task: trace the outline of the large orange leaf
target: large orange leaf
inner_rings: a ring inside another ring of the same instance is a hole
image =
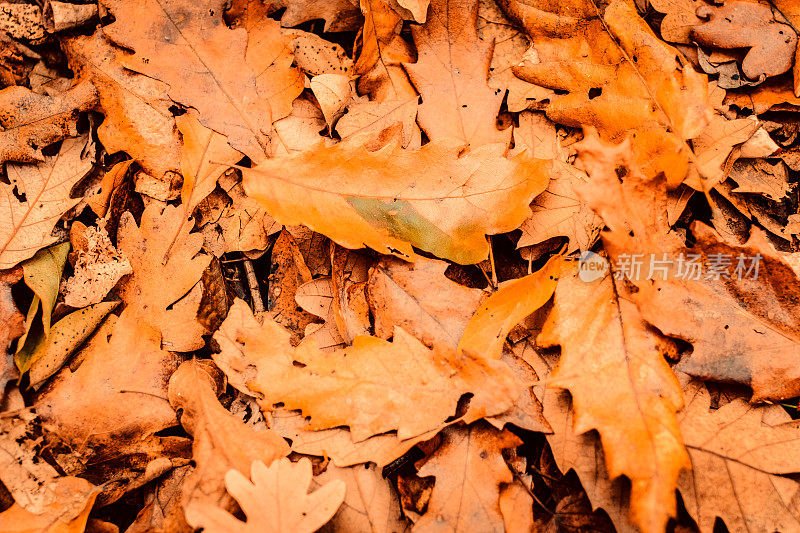
[[[228,317],[214,337],[224,353],[239,354],[244,361],[254,361],[258,371],[250,386],[263,393],[265,404],[283,403],[287,408],[298,409],[311,418],[312,429],[322,429],[345,425],[349,426],[354,440],[359,441],[376,434],[397,430],[399,439],[407,439],[442,426],[446,419],[454,414],[461,395],[473,393],[469,407],[486,416],[505,412],[516,398],[517,384],[507,367],[501,362],[487,361],[445,349],[431,350],[399,328],[395,330],[393,342],[367,336],[356,337],[351,347],[324,354],[311,343],[293,349],[289,342],[289,333],[267,317],[260,326],[244,302],[237,300],[231,308]]]
[[[561,359],[548,384],[570,390],[573,400],[575,432],[580,434],[593,429],[598,431],[604,449],[608,474],[612,479],[624,475],[631,480],[631,520],[646,532],[662,532],[669,517],[676,513],[675,487],[681,469],[689,467],[689,460],[680,435],[676,414],[682,404],[682,393],[677,379],[663,356],[658,337],[640,317],[635,305],[619,294],[624,290],[619,282],[609,275],[590,283],[581,281],[572,270],[563,273],[556,290],[554,307],[538,339],[541,345],[561,345]]]
[[[416,247],[446,259],[465,264],[477,262],[489,256],[485,235],[506,232],[517,228],[530,214],[529,202],[547,186],[550,163],[533,159],[524,153],[512,159],[504,158],[504,145],[485,145],[461,155],[461,144],[452,140],[432,142],[417,150],[402,150],[396,140],[376,151],[369,151],[356,140],[265,161],[250,170],[244,170],[244,183],[247,193],[262,203],[277,221],[286,225],[303,224],[346,247],[353,248],[368,246],[379,252],[409,259],[416,257],[412,247]]]

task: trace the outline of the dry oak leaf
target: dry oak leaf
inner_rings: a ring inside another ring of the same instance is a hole
[[[25,318],[18,310],[12,296],[12,286],[22,279],[23,269],[19,268],[0,272],[0,404],[3,400],[7,382],[17,377],[17,373],[13,360],[13,356],[9,353],[9,349],[14,340],[25,333]]]
[[[716,518],[721,517],[730,532],[769,531],[792,531],[800,528],[800,485],[796,480],[782,475],[800,473],[800,453],[797,443],[800,438],[800,425],[777,405],[751,406],[744,399],[738,398],[714,411],[709,410],[710,396],[702,382],[692,381],[685,390],[686,406],[680,414],[681,429],[692,464],[692,470],[684,473],[678,484],[688,513],[696,520],[701,531],[713,531]]]
[[[798,362],[800,311],[796,304],[800,299],[800,282],[791,267],[766,239],[763,231],[754,227],[748,242],[741,246],[727,243],[714,230],[699,222],[692,223],[691,230],[697,241],[693,248],[686,248],[680,238],[669,230],[663,178],[648,179],[633,165],[628,142],[613,147],[593,137],[579,145],[580,157],[591,178],[585,196],[590,205],[603,219],[610,230],[602,234],[605,248],[613,259],[620,254],[643,253],[672,259],[665,276],[658,272],[644,280],[633,280],[636,286],[630,295],[644,319],[666,335],[682,339],[694,345],[692,352],[682,358],[677,369],[699,378],[748,385],[754,390],[754,400],[789,398],[800,394],[800,366]],[[718,257],[729,257],[731,262],[717,276],[706,267],[699,277],[678,275],[679,258],[689,259],[689,254],[698,255],[698,265],[709,265]],[[758,254],[758,275],[749,270]],[[621,183],[618,177],[621,173],[626,176]]]
[[[187,510],[193,505],[221,507],[232,512],[236,506],[226,493],[224,481],[227,471],[247,472],[253,460],[268,464],[288,454],[289,446],[281,436],[269,429],[260,431],[248,426],[222,406],[217,397],[222,388],[221,372],[208,360],[191,360],[183,363],[170,378],[168,393],[170,405],[177,410],[182,410],[181,424],[193,438],[193,456],[196,466],[184,479],[182,493],[182,506]],[[197,525],[187,512],[187,520],[192,527]]]
[[[513,67],[520,63],[530,46],[530,41],[523,32],[512,24],[493,0],[479,0],[479,6],[477,28],[478,35],[482,41],[494,44],[489,72],[488,85],[493,89],[508,90],[506,101],[509,112],[520,112],[527,108],[529,103],[547,101],[555,94],[552,90],[526,82],[514,75]]]
[[[340,118],[336,125],[336,130],[343,140],[365,134],[378,135],[383,131],[399,123],[402,127],[402,146],[409,149],[418,148],[421,143],[420,131],[416,123],[418,103],[418,97],[414,96],[406,100],[367,101],[363,99],[354,101],[348,106],[346,114]]]
[[[410,439],[400,440],[395,433],[387,433],[371,437],[354,443],[349,430],[340,427],[331,429],[317,430],[310,429],[311,425],[300,412],[275,407],[267,416],[271,428],[292,442],[292,452],[328,458],[337,467],[346,467],[371,462],[381,468],[401,457],[417,444],[434,438],[438,432],[438,428]]]
[[[52,486],[47,488],[52,492],[53,498],[39,513],[33,513],[16,503],[11,507],[0,514],[0,530],[4,533],[83,533],[99,490],[88,481],[77,477],[63,476],[51,482]]]
[[[456,426],[443,430],[443,443],[424,463],[418,471],[419,477],[434,476],[436,480],[426,512],[415,524],[414,532],[438,532],[447,531],[460,532],[479,531],[500,533],[504,531],[504,521],[500,506],[500,492],[503,485],[513,483],[513,474],[506,464],[502,454],[503,450],[519,446],[523,442],[510,431],[498,431],[482,422],[478,422],[468,427]]]
[[[6,171],[10,184],[0,184],[5,193],[0,200],[0,269],[7,269],[32,256],[40,249],[55,243],[58,239],[50,235],[59,218],[81,201],[70,197],[71,189],[91,170],[93,163],[93,154],[83,154],[88,142],[87,136],[64,140],[57,154],[45,158],[43,162],[35,164],[6,164]]]
[[[74,370],[65,367],[43,389],[34,404],[45,425],[77,450],[93,446],[100,453],[115,454],[133,435],[136,443],[144,445],[159,430],[176,424],[176,416],[166,400],[167,380],[178,364],[178,356],[161,349],[160,334],[127,308],[118,319],[111,314],[80,353],[80,365]]]
[[[361,33],[361,47],[355,65],[356,73],[362,75],[368,72],[380,63],[382,67],[386,68],[385,60],[382,53],[384,48],[389,46],[394,41],[401,38],[398,33],[402,27],[402,21],[400,16],[389,4],[386,0],[360,0],[360,8],[365,18]]]
[[[295,300],[302,310],[323,320],[323,324],[315,323],[306,326],[305,335],[302,340],[303,343],[313,342],[319,349],[328,351],[343,348],[346,344],[335,320],[334,299],[334,291],[331,278],[323,277],[308,282],[299,287],[295,296]]]
[[[181,142],[170,107],[174,104],[167,95],[168,86],[164,83],[124,68],[122,62],[125,52],[108,41],[100,28],[91,36],[77,36],[64,39],[62,45],[70,66],[77,74],[80,79],[90,81],[96,89],[99,97],[99,107],[105,118],[97,130],[98,138],[108,153],[125,151],[150,175],[160,179],[167,171],[178,172],[180,168],[180,152]]]
[[[509,143],[510,130],[502,132],[496,128],[496,120],[504,95],[502,90],[489,87],[488,79],[493,43],[482,42],[478,37],[476,26],[479,0],[432,0],[426,24],[411,28],[418,51],[417,62],[403,65],[422,98],[417,117],[420,127],[432,141],[451,138],[473,147],[494,143]]]
[[[258,375],[247,385],[263,394],[266,406],[282,402],[288,409],[298,409],[311,418],[312,429],[325,429],[344,425],[349,426],[353,439],[358,442],[376,434],[397,430],[399,439],[408,439],[437,428],[456,412],[456,405],[463,394],[472,393],[470,408],[477,414],[475,419],[507,411],[516,398],[518,385],[506,365],[497,361],[486,361],[446,349],[431,350],[398,327],[392,343],[370,336],[357,336],[352,346],[330,353],[324,353],[311,344],[293,349],[289,342],[289,333],[268,318],[260,326],[244,302],[238,299],[233,305],[224,323],[214,336],[225,358],[239,358],[239,368],[255,363]]]
[[[273,246],[270,257],[271,263],[269,276],[267,280],[269,289],[267,307],[271,318],[291,332],[293,345],[297,345],[304,336],[308,326],[316,321],[315,316],[304,309],[302,303],[296,300],[299,288],[306,283],[312,283],[312,275],[306,264],[297,244],[289,232],[284,229],[279,234]]]
[[[709,6],[704,0],[649,0],[650,6],[658,12],[665,14],[660,26],[661,35],[664,40],[675,43],[687,44],[691,44],[691,40],[690,33],[693,27],[703,22],[702,18],[698,16],[697,11],[703,6]]]
[[[410,523],[403,517],[399,500],[389,480],[382,475],[382,469],[373,465],[350,468],[342,468],[329,464],[324,471],[313,479],[312,486],[321,487],[333,480],[340,480],[345,483],[346,489],[344,501],[335,515],[322,529],[323,533],[340,531],[382,533],[402,533],[410,530]]]
[[[283,34],[290,37],[290,43],[297,66],[310,77],[325,73],[332,73],[343,74],[352,73],[353,67],[353,61],[347,55],[345,51],[340,45],[324,39],[316,34],[296,29],[283,30]]]
[[[771,6],[749,1],[729,1],[722,5],[713,6],[707,5],[698,8],[697,15],[704,20],[692,28],[690,34],[692,39],[702,45],[716,48],[731,49],[747,49],[741,67],[743,74],[751,80],[756,80],[779,75],[791,69],[795,56],[798,37],[794,29],[781,16],[779,21],[774,16]]]
[[[101,302],[115,286],[121,278],[133,272],[132,268],[125,255],[114,247],[105,228],[92,226],[86,230],[85,235],[87,241],[85,249],[76,251],[73,276],[67,279],[63,287],[64,303],[72,307],[79,308]]]
[[[458,349],[489,360],[499,360],[503,352],[503,346],[511,329],[532,313],[544,305],[552,296],[557,284],[564,263],[562,256],[554,256],[538,271],[518,279],[510,280],[501,284],[498,290],[482,303],[467,325],[458,345]]]
[[[678,52],[658,38],[627,0],[614,0],[606,9],[602,18],[597,18],[597,7],[590,0],[576,0],[565,6],[539,0],[524,5],[517,0],[502,0],[501,5],[510,17],[523,25],[535,44],[523,64],[514,69],[516,75],[529,82],[569,93],[552,98],[546,109],[547,116],[555,122],[574,127],[593,126],[607,139],[618,139],[634,131],[633,142],[637,162],[648,175],[665,172],[668,184],[674,188],[686,178],[693,155],[686,141],[698,136],[707,126],[711,110],[708,100],[707,77],[698,73],[689,65],[681,62]]]
[[[32,162],[45,160],[40,149],[48,145],[71,136],[78,135],[76,122],[80,113],[94,108],[97,103],[97,92],[90,82],[82,82],[67,91],[56,96],[39,95],[21,86],[9,87],[0,91],[0,163],[7,161]]]
[[[161,213],[161,207],[153,203],[145,209],[138,228],[131,212],[124,213],[120,220],[118,232],[118,248],[128,257],[134,274],[119,284],[120,295],[127,306],[138,309],[142,318],[160,331],[165,347],[173,351],[190,351],[204,346],[202,335],[208,332],[196,319],[203,288],[199,282],[202,274],[210,262],[211,256],[201,252],[203,241],[202,234],[190,232],[193,223],[185,218],[182,207],[167,206]]]
[[[283,458],[266,467],[261,461],[254,461],[251,468],[252,484],[246,477],[236,470],[229,471],[225,480],[229,492],[238,502],[247,517],[247,522],[243,522],[219,508],[197,505],[187,508],[187,517],[208,533],[313,533],[331,519],[345,498],[346,486],[342,480],[333,480],[310,494],[306,493],[313,478],[311,463],[306,457],[295,463]]]
[[[301,74],[291,66],[292,56],[287,37],[282,36],[278,22],[256,13],[253,24],[247,28],[229,29],[223,21],[224,0],[201,3],[184,0],[166,3],[150,0],[135,5],[123,0],[108,0],[103,2],[117,20],[104,28],[106,36],[116,44],[136,52],[120,59],[123,67],[167,83],[170,98],[197,110],[201,123],[227,137],[232,146],[256,161],[272,154],[276,141],[271,123],[291,113],[291,102],[302,90]]]
[[[368,296],[371,311],[375,324],[375,336],[386,339],[393,335],[395,325],[400,327],[429,346],[442,342],[456,347],[470,319],[484,296],[483,290],[469,288],[454,282],[444,275],[449,263],[420,257],[413,264],[394,258],[384,258],[371,268],[369,273]]]
[[[272,3],[272,7],[278,9],[286,7],[281,19],[281,25],[285,27],[294,27],[311,20],[320,19],[326,21],[322,31],[328,32],[354,31],[363,23],[357,0],[278,0]],[[259,0],[247,0],[248,4]]]
[[[663,532],[669,517],[676,514],[675,486],[681,469],[689,467],[689,458],[683,445],[676,415],[683,402],[680,385],[672,370],[664,359],[657,334],[649,329],[625,294],[621,283],[610,275],[589,283],[577,278],[576,268],[563,272],[555,293],[554,306],[538,338],[538,343],[544,346],[561,345],[561,360],[549,380],[550,385],[569,390],[573,399],[574,431],[579,434],[594,429],[598,431],[604,449],[609,477],[613,479],[625,474],[631,481],[631,521],[644,532]]]
[[[176,123],[182,137],[181,158],[181,173],[183,177],[181,192],[181,203],[187,217],[191,215],[195,207],[213,191],[219,178],[234,164],[244,157],[240,152],[230,147],[225,137],[202,125],[193,113],[189,112],[177,118]]]
[[[517,228],[530,213],[529,204],[532,198],[544,190],[549,179],[549,162],[534,160],[524,153],[510,160],[503,157],[504,145],[484,145],[459,156],[462,146],[453,139],[428,143],[418,150],[402,150],[396,138],[378,151],[368,151],[357,138],[350,142],[265,161],[243,173],[246,193],[262,203],[278,222],[286,225],[303,224],[347,248],[369,247],[381,253],[411,260],[416,257],[412,245],[444,259],[464,264],[479,262],[488,256],[488,246],[485,235],[506,232]]]
[[[735,162],[728,177],[737,183],[738,187],[731,192],[738,193],[753,193],[762,195],[779,202],[793,189],[789,182],[788,170],[786,164],[780,159],[773,160],[761,159],[741,159]]]
[[[619,533],[635,533],[639,530],[629,522],[629,491],[623,478],[610,479],[605,464],[605,458],[598,434],[594,431],[579,433],[575,431],[573,421],[572,403],[569,393],[565,390],[545,385],[557,363],[557,356],[548,357],[537,352],[527,339],[514,345],[513,352],[515,357],[531,365],[540,379],[540,384],[534,387],[535,393],[542,406],[542,412],[552,429],[550,434],[545,435],[559,470],[566,475],[570,469],[576,473],[592,505],[592,509],[602,508],[608,515]]]

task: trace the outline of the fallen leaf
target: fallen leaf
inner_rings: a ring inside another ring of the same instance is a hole
[[[197,110],[201,123],[225,135],[232,146],[257,161],[273,152],[273,122],[291,113],[291,102],[302,90],[298,72],[291,68],[292,58],[287,39],[281,37],[278,23],[270,19],[262,24],[263,18],[256,17],[256,25],[247,28],[229,29],[223,21],[223,1],[202,5],[188,1],[166,4],[153,0],[135,7],[124,1],[108,0],[103,2],[117,20],[104,28],[105,35],[116,44],[136,52],[121,59],[122,66],[166,83],[170,97]],[[252,46],[259,42],[264,46]]]
[[[166,172],[178,172],[180,168],[180,139],[170,107],[173,103],[167,95],[168,85],[157,80],[137,73],[123,67],[122,61],[126,54],[123,50],[111,44],[102,30],[98,30],[91,36],[76,36],[64,40],[64,49],[71,67],[81,79],[90,82],[97,91],[100,109],[106,117],[98,129],[98,138],[109,153],[124,151],[137,161],[148,174],[160,179]]]
[[[800,525],[800,510],[796,502],[800,494],[800,485],[793,479],[781,476],[800,472],[800,458],[795,443],[800,437],[800,427],[777,405],[752,406],[742,399],[736,399],[714,411],[709,410],[710,396],[701,382],[691,382],[685,390],[686,404],[680,416],[680,426],[692,464],[692,470],[684,473],[678,484],[688,512],[697,522],[702,531],[712,531],[717,517],[722,518],[729,531],[788,531]],[[774,414],[779,422],[766,422],[768,413]]]
[[[544,346],[561,345],[562,354],[558,366],[551,376],[549,384],[570,390],[574,412],[574,431],[579,434],[594,429],[600,434],[609,477],[613,479],[625,474],[631,481],[631,521],[643,531],[661,531],[676,512],[675,489],[680,470],[689,467],[689,458],[683,445],[676,415],[683,402],[679,383],[663,356],[658,335],[647,327],[633,303],[628,300],[619,281],[608,275],[589,283],[578,278],[575,268],[562,273],[555,294],[554,307],[536,342]]]
[[[40,149],[63,139],[77,135],[77,120],[80,113],[91,109],[97,104],[97,93],[91,83],[84,82],[57,96],[40,95],[20,86],[10,87],[0,90],[0,107],[3,111],[0,115],[0,162],[10,161],[33,162],[46,160]]]
[[[324,472],[314,477],[311,485],[318,489],[335,480],[343,481],[346,488],[344,500],[336,513],[325,527],[333,531],[370,531],[376,533],[400,533],[410,530],[410,524],[402,516],[399,500],[390,483],[374,465],[367,465],[363,467],[341,468],[329,464]]]
[[[248,518],[246,523],[215,507],[195,506],[186,509],[191,520],[210,533],[249,532],[313,533],[332,518],[345,498],[346,485],[340,480],[333,480],[310,494],[306,494],[312,479],[311,463],[306,458],[292,464],[288,459],[281,459],[268,468],[261,461],[254,461],[251,470],[252,482],[236,470],[229,471],[226,477],[226,486],[233,497],[238,501]],[[287,480],[292,480],[287,486]]]
[[[432,351],[398,327],[395,331],[393,343],[369,336],[356,337],[352,346],[332,353],[324,353],[310,345],[293,350],[288,341],[288,333],[267,318],[262,326],[258,324],[244,303],[237,300],[215,338],[223,353],[242,354],[239,358],[256,366],[257,374],[251,386],[264,395],[266,405],[281,403],[289,409],[299,409],[312,420],[314,430],[349,425],[354,440],[359,441],[377,434],[397,430],[399,439],[407,439],[438,427],[454,414],[459,398],[467,392],[472,393],[471,408],[485,410],[480,417],[505,412],[513,401],[514,379],[505,365],[442,349]]]
[[[10,508],[0,513],[0,531],[12,533],[31,533],[35,532],[50,533],[79,533],[84,531],[90,513],[98,493],[97,489],[89,482],[84,479],[75,477],[61,477],[52,482],[53,500],[38,514],[32,513],[16,503]]]
[[[332,32],[349,31],[357,27],[360,22],[361,16],[356,0],[279,0],[273,5],[278,9],[283,7],[287,8],[281,19],[281,25],[285,27],[293,27],[314,19],[321,19],[325,21],[323,31]]]
[[[432,0],[430,4],[430,15],[424,25],[412,28],[419,55],[417,63],[405,64],[405,68],[422,98],[418,111],[418,124],[432,141],[452,138],[473,147],[494,143],[509,143],[509,132],[500,132],[495,126],[497,114],[504,96],[503,91],[490,88],[487,82],[493,44],[482,42],[478,37],[476,27],[478,0]]]
[[[35,294],[41,304],[42,312],[42,321],[45,336],[49,335],[52,311],[55,305],[59,290],[59,283],[68,255],[70,244],[65,242],[38,251],[33,257],[22,264],[24,282]]]
[[[64,295],[64,303],[72,307],[79,308],[101,302],[116,285],[121,278],[132,273],[132,268],[125,255],[114,247],[104,227],[89,227],[84,234],[87,242],[86,250],[77,250],[73,276],[67,279],[63,289]]]
[[[9,350],[11,344],[25,332],[25,318],[18,310],[13,300],[11,287],[22,278],[22,268],[0,272],[0,351],[0,388],[0,403],[4,399],[6,383],[15,378],[16,368]]]
[[[286,225],[302,223],[347,248],[359,248],[366,245],[378,251],[408,259],[416,257],[412,245],[446,259],[462,263],[472,263],[486,258],[489,249],[484,234],[513,230],[527,217],[529,201],[545,188],[548,178],[547,163],[534,161],[523,154],[511,160],[502,157],[502,145],[482,146],[458,157],[458,146],[450,141],[432,142],[415,151],[402,151],[394,140],[388,147],[372,152],[353,142],[265,161],[250,170],[244,170],[244,185],[248,194],[263,204],[276,220]],[[424,169],[427,178],[421,183],[412,168]]]
[[[542,306],[551,298],[558,282],[563,263],[562,256],[554,256],[543,268],[534,273],[521,278],[504,282],[497,291],[484,301],[468,323],[459,341],[458,350],[479,356],[488,360],[499,360],[502,354],[506,338],[513,327]]]
[[[182,364],[170,378],[168,397],[173,408],[182,410],[181,423],[193,439],[193,457],[196,467],[184,477],[181,502],[186,512],[187,523],[200,528],[190,510],[194,507],[220,507],[227,510],[235,510],[235,505],[225,490],[226,473],[230,471],[247,472],[253,460],[270,464],[288,454],[289,447],[279,435],[270,430],[257,431],[239,420],[222,406],[218,400],[220,372],[207,360],[192,360]]]
[[[127,257],[135,273],[120,284],[120,295],[127,306],[137,308],[145,320],[160,331],[164,345],[174,351],[190,351],[202,347],[204,343],[201,337],[207,330],[195,320],[203,288],[198,283],[203,272],[210,262],[210,256],[200,253],[203,239],[199,233],[190,233],[192,226],[182,214],[184,210],[171,206],[166,207],[162,213],[158,205],[152,205],[143,212],[141,225],[137,227],[130,212],[122,215],[118,232],[118,247]],[[169,279],[170,283],[166,285],[162,283],[162,279]]]
[[[502,486],[513,482],[513,477],[501,454],[504,449],[513,448],[522,443],[514,434],[507,431],[500,432],[481,423],[467,427],[450,427],[443,432],[443,442],[439,449],[425,461],[418,473],[419,477],[434,476],[436,481],[428,506],[428,510],[415,525],[415,531],[472,531],[476,530],[498,532],[504,531],[504,522],[500,506],[500,491]]]
[[[662,38],[673,43],[678,43],[691,44],[691,39],[690,34],[693,27],[703,22],[702,18],[698,16],[697,11],[702,6],[707,5],[704,1],[696,0],[649,0],[650,6],[660,13],[664,13],[665,17],[661,22],[660,31]]]
[[[65,139],[56,155],[46,157],[41,164],[5,164],[10,184],[1,184],[6,193],[0,204],[0,221],[0,268],[9,268],[33,256],[40,249],[57,242],[57,238],[51,237],[51,231],[60,217],[81,200],[70,198],[71,188],[88,173],[92,166],[93,158],[82,154],[88,142],[86,137]]]
[[[445,343],[455,347],[484,295],[483,291],[462,286],[444,276],[448,263],[421,257],[412,264],[393,258],[383,259],[370,269],[368,291],[370,307],[375,323],[375,336],[386,339],[393,335],[395,325],[400,327],[429,346],[439,343]],[[442,298],[443,293],[447,295],[447,300]]]
[[[740,193],[753,193],[760,194],[779,201],[788,194],[791,189],[788,179],[787,167],[781,160],[773,161],[758,159],[741,159],[733,165],[729,177],[739,185],[733,192]]]
[[[296,299],[299,289],[303,284],[311,282],[312,276],[296,243],[288,231],[282,230],[274,244],[271,256],[272,263],[268,279],[269,293],[267,308],[272,319],[292,333],[292,344],[297,345],[303,337],[307,327],[316,320],[314,316],[302,308],[302,304]]]

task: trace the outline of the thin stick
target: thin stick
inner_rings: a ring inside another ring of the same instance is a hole
[[[495,262],[493,252],[492,237],[488,235],[489,249],[489,257],[491,268],[492,281],[492,285],[495,289],[498,285],[498,280],[496,272]]]
[[[265,311],[265,309],[262,298],[258,282],[253,265],[251,260],[245,258],[243,262],[245,270],[246,277],[250,291],[253,304],[253,311],[257,313]]]

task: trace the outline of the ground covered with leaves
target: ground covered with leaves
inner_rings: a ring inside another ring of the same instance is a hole
[[[800,272],[798,190],[800,171],[800,62],[796,61],[800,8],[795,0],[219,0],[0,1],[0,448],[0,532],[252,533],[621,531],[800,532]]]

